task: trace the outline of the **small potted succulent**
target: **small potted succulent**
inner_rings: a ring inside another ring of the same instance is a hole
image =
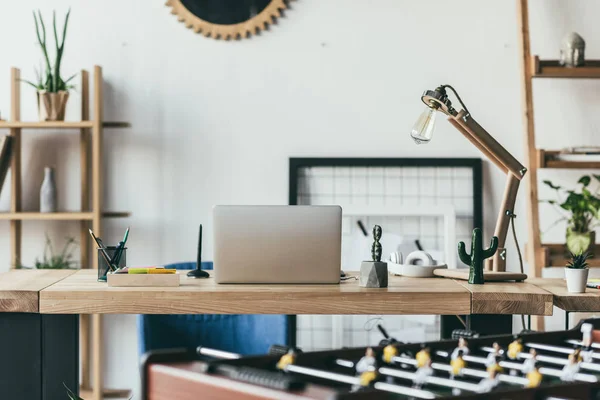
[[[566,247],[569,252],[575,254],[580,254],[585,252],[589,252],[593,253],[595,242],[595,233],[594,229],[598,224],[600,216],[600,197],[597,196],[600,189],[593,191],[589,188],[593,177],[596,182],[600,182],[600,175],[585,175],[580,178],[578,182],[581,186],[579,190],[568,190],[553,184],[549,179],[543,182],[557,193],[557,200],[543,200],[543,202],[553,205],[562,216],[552,226],[561,221],[567,221],[566,240]]]
[[[565,268],[565,276],[566,278],[568,291],[572,293],[584,293],[585,291],[589,271],[587,261],[591,254],[586,252],[585,253],[575,254],[571,254],[571,259]]]
[[[44,68],[36,71],[38,80],[34,83],[26,80],[23,81],[34,87],[37,91],[37,96],[39,117],[40,121],[60,121],[64,120],[67,101],[69,97],[69,90],[74,87],[68,83],[77,75],[75,74],[63,80],[61,73],[61,64],[64,52],[65,41],[70,11],[70,9],[66,15],[62,31],[62,38],[59,39],[59,35],[57,27],[56,13],[53,13],[53,33],[55,44],[54,59],[54,63],[51,65],[46,38],[46,27],[40,11],[33,13],[37,38],[43,54],[45,64]]]

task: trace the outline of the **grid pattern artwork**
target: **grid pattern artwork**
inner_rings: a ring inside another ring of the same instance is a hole
[[[368,229],[377,223],[383,227],[384,237],[402,238],[407,247],[414,246],[414,239],[418,239],[423,248],[434,255],[439,254],[443,257],[444,240],[443,217],[419,215],[419,210],[435,207],[451,207],[456,214],[455,239],[469,242],[473,226],[481,226],[481,193],[474,190],[475,182],[481,179],[481,159],[443,159],[439,160],[417,159],[290,159],[290,204],[309,205],[340,205],[344,209],[363,209],[361,215],[344,215],[342,237],[342,269],[351,271],[359,269],[361,257],[368,257],[371,242],[370,233],[366,238],[358,224],[359,219]],[[319,350],[351,346],[375,345],[382,338],[375,324],[379,321],[393,337],[406,342],[439,339],[439,316],[339,316],[305,315],[297,317],[296,341],[298,346],[306,350]],[[387,215],[380,210],[416,210],[414,215]],[[405,255],[409,251],[399,246]],[[374,215],[368,215],[371,209]],[[390,253],[384,250],[384,256]]]

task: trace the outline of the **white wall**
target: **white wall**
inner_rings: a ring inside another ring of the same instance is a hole
[[[479,153],[442,118],[431,145],[415,147],[407,134],[422,108],[419,97],[423,90],[447,82],[458,88],[475,118],[519,158],[523,157],[523,133],[515,3],[511,1],[321,0],[296,0],[284,18],[269,31],[249,40],[229,42],[209,40],[184,28],[160,1],[35,1],[3,2],[0,17],[0,35],[3,39],[0,66],[0,112],[9,116],[9,67],[20,66],[23,77],[31,78],[39,57],[30,10],[41,7],[47,17],[54,8],[61,14],[71,5],[72,14],[63,66],[67,74],[98,64],[105,68],[105,119],[131,121],[133,129],[105,131],[106,209],[133,211],[132,219],[107,221],[104,238],[115,242],[129,224],[132,228],[128,258],[132,265],[194,260],[197,224],[202,222],[210,233],[212,205],[222,203],[284,204],[287,200],[287,158],[292,156],[479,157]],[[549,80],[535,83],[536,121],[540,146],[553,147],[598,143],[598,82]],[[61,209],[76,210],[79,206],[77,135],[71,132],[24,132],[24,207],[34,210],[39,206],[38,193],[44,164],[57,165]],[[532,50],[546,58],[557,57],[561,36],[574,29],[588,39],[588,58],[599,57],[600,41],[593,40],[600,32],[596,19],[600,6],[592,0],[574,2],[531,0]],[[106,337],[115,341],[106,350],[106,384],[115,387],[131,387],[137,380],[134,319],[130,316],[107,316]],[[42,250],[44,230],[56,238],[76,234],[75,223],[24,223],[24,261],[29,264]],[[487,162],[485,170],[485,222],[488,235],[493,227],[504,183],[503,176]],[[35,120],[34,91],[24,86],[22,97],[23,120]],[[8,270],[8,223],[0,223],[0,258]],[[67,119],[78,119],[78,94],[72,96]],[[525,239],[524,209],[517,224],[522,243]],[[9,209],[6,188],[0,198],[0,210]],[[211,256],[212,238],[206,234],[206,255]],[[516,270],[516,256],[511,246],[511,268]],[[556,178],[555,170],[543,174]],[[523,208],[523,189],[518,204]],[[551,214],[542,220],[549,225]]]

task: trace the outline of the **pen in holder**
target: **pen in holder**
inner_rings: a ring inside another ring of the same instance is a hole
[[[110,270],[109,265],[106,260],[101,251],[101,249],[97,249],[98,255],[98,281],[106,282],[107,278],[106,275]],[[117,267],[126,267],[126,252],[127,248],[125,246],[122,250],[120,258],[118,262]],[[111,259],[114,258],[114,255],[118,248],[117,246],[109,246],[104,248],[107,254]]]

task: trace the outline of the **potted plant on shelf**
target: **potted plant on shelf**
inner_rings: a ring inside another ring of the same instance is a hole
[[[40,11],[38,10],[37,15],[33,12],[37,37],[44,58],[45,68],[37,71],[37,83],[24,81],[37,89],[38,112],[40,121],[60,121],[64,120],[67,101],[69,97],[69,90],[74,87],[68,83],[77,75],[75,74],[65,80],[61,75],[61,66],[70,11],[67,12],[62,32],[62,39],[59,40],[56,19],[56,12],[53,13],[53,32],[55,44],[55,55],[54,64],[51,66],[46,40],[46,27]]]
[[[46,233],[46,241],[43,256],[41,260],[37,258],[33,267],[28,267],[21,265],[16,266],[19,269],[77,269],[77,265],[73,259],[73,250],[76,245],[75,239],[71,237],[68,238],[62,250],[59,254],[55,254],[51,240]]]
[[[585,291],[589,271],[587,261],[591,254],[586,252],[575,255],[576,254],[571,254],[571,259],[565,268],[565,279],[566,277],[568,291],[572,293],[584,293]]]
[[[554,185],[549,179],[543,182],[557,193],[557,200],[542,200],[545,202],[554,205],[562,216],[553,225],[561,221],[566,220],[568,224],[566,232],[566,246],[569,252],[573,254],[581,254],[585,252],[593,253],[595,242],[595,233],[594,228],[598,225],[600,208],[600,198],[598,197],[598,190],[592,192],[589,187],[592,180],[591,176],[585,175],[580,178],[578,182],[581,186],[579,191],[575,190],[566,190],[560,186]],[[597,182],[600,182],[600,175],[592,175]],[[561,196],[565,199],[560,201]]]

